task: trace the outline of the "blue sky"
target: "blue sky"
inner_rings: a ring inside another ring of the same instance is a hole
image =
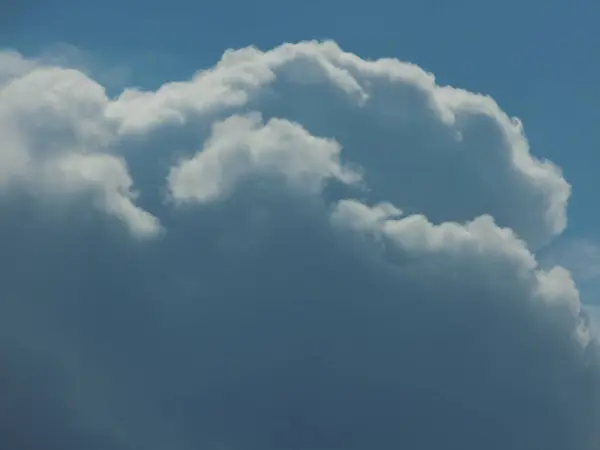
[[[600,4],[589,1],[393,1],[213,2],[170,1],[8,0],[0,17],[0,358],[0,448],[64,450],[238,450],[495,449],[595,450],[600,440],[600,359],[597,342],[598,308],[580,309],[600,304],[595,294],[600,285],[600,215],[595,208],[599,179],[600,59],[593,54],[599,38]],[[191,80],[199,69],[213,70]]]

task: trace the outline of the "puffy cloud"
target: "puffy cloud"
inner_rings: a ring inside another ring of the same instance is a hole
[[[367,61],[340,50],[333,42],[286,44],[265,53],[253,48],[227,52],[214,68],[200,72],[191,81],[166,84],[156,92],[126,91],[109,106],[107,114],[119,122],[121,134],[142,133],[174,125],[200,128],[207,118],[241,109],[261,111],[266,118],[281,117],[300,123],[314,135],[333,137],[343,146],[346,159],[360,164],[365,168],[368,184],[375,194],[414,212],[424,214],[435,222],[469,220],[479,215],[492,214],[501,226],[509,226],[535,247],[545,244],[566,227],[565,208],[571,189],[554,164],[532,158],[520,121],[508,117],[491,98],[450,87],[436,85],[434,77],[413,65],[390,59]]]
[[[34,69],[36,65],[36,62],[25,58],[20,54],[16,52],[8,50],[4,50],[0,52],[0,85],[4,85],[11,80],[24,74]]]
[[[366,61],[341,51],[333,42],[286,44],[265,53],[253,48],[227,52],[214,68],[200,72],[191,81],[167,83],[154,93],[128,89],[116,99],[107,99],[103,88],[77,71],[53,68],[39,69],[4,88],[3,103],[14,107],[30,121],[39,113],[51,116],[37,122],[36,130],[26,130],[48,143],[48,133],[53,131],[53,144],[98,149],[98,139],[127,146],[132,141],[118,137],[143,134],[152,135],[167,127],[175,127],[175,136],[194,136],[184,145],[201,147],[208,126],[218,118],[240,110],[260,110],[267,120],[278,116],[303,125],[307,131],[318,136],[335,138],[343,148],[346,159],[364,166],[368,184],[374,195],[400,205],[414,213],[422,213],[435,222],[468,220],[483,214],[491,214],[501,226],[508,226],[535,247],[544,244],[566,227],[565,207],[571,189],[554,164],[532,158],[520,122],[507,116],[490,98],[454,88],[435,85],[434,77],[415,66],[395,60]],[[65,143],[56,138],[60,130],[74,142]],[[170,145],[178,145],[176,137]]]
[[[102,86],[77,70],[31,64],[14,54],[2,56],[29,68],[11,71],[0,86],[0,129],[2,133],[0,184],[0,270],[4,277],[0,311],[3,417],[0,441],[9,448],[190,449],[196,448],[267,449],[437,448],[450,445],[464,448],[578,450],[597,449],[600,413],[600,369],[591,310],[580,306],[579,293],[567,269],[539,265],[535,251],[563,231],[570,188],[555,165],[532,157],[520,121],[508,117],[491,98],[436,84],[434,77],[415,66],[395,60],[365,61],[331,43],[304,42],[263,52],[253,48],[227,52],[215,67],[198,73],[192,80],[166,84],[154,93],[131,89],[109,99]]]
[[[596,282],[600,276],[600,245],[596,242],[590,239],[583,239],[561,239],[543,252],[543,260],[550,264],[559,262],[573,272],[574,276],[581,282]]]
[[[0,84],[0,130],[5,137],[0,154],[0,185],[16,185],[20,188],[35,188],[37,192],[68,194],[91,190],[98,199],[97,203],[109,213],[123,220],[133,233],[143,237],[154,236],[161,230],[158,220],[134,204],[135,193],[132,189],[132,182],[123,159],[107,153],[113,137],[110,124],[105,117],[105,111],[108,101],[103,88],[79,71],[54,67],[34,67],[21,63],[7,64],[10,77],[4,85]],[[9,53],[5,58],[19,62],[19,58]]]
[[[330,178],[349,184],[360,181],[360,175],[347,168],[341,166],[339,159],[340,147],[335,141],[317,138],[311,135],[299,125],[280,119],[272,119],[265,125],[261,124],[261,118],[256,115],[244,116],[233,116],[215,125],[212,133],[203,150],[190,159],[173,168],[169,176],[168,182],[173,198],[180,201],[210,202],[230,193],[237,183],[242,182],[252,176],[270,174],[282,175],[298,188],[318,192],[322,190],[324,181]]]

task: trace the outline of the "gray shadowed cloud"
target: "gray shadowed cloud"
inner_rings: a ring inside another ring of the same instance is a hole
[[[0,130],[6,138],[0,148],[0,269],[4,286],[0,306],[1,409],[0,443],[9,449],[221,449],[260,450],[436,448],[580,450],[597,449],[600,373],[590,325],[568,270],[540,267],[533,252],[563,232],[570,187],[555,165],[532,158],[520,121],[508,118],[491,98],[436,84],[433,76],[397,60],[365,61],[331,43],[304,42],[263,52],[252,48],[226,52],[219,64],[187,81],[166,84],[155,92],[129,91],[110,99],[101,85],[80,72],[26,61],[15,53],[3,56],[0,72]]]

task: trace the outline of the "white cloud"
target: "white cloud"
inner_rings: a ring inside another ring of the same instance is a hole
[[[266,52],[251,48],[227,52],[215,67],[199,73],[190,81],[164,84],[157,92],[127,91],[108,106],[107,115],[120,123],[120,133],[145,133],[163,126],[198,127],[218,116],[254,109],[259,110],[267,118],[280,116],[301,124],[313,134],[336,139],[343,147],[342,156],[365,167],[369,186],[378,195],[414,212],[423,213],[436,222],[470,220],[482,214],[492,214],[500,225],[510,227],[535,247],[545,244],[566,227],[565,208],[571,189],[556,166],[547,161],[540,161],[532,157],[519,119],[510,119],[491,98],[459,89],[436,85],[434,77],[416,66],[392,59],[368,61],[343,51],[333,43],[304,42],[299,44],[286,44]]]
[[[10,50],[4,50],[0,49],[0,86],[5,85],[13,79],[29,72],[36,67],[36,62],[24,58],[20,53]]]
[[[483,284],[495,290],[503,290],[502,285],[510,279],[511,289],[522,282],[530,291],[529,297],[539,296],[549,303],[557,302],[569,305],[575,314],[580,313],[579,294],[570,276],[569,272],[559,267],[546,271],[540,270],[534,256],[527,249],[524,242],[520,241],[509,228],[498,228],[491,216],[482,216],[463,225],[457,223],[447,222],[440,225],[431,224],[426,217],[417,215],[399,217],[400,211],[387,204],[370,207],[354,200],[343,200],[337,204],[332,214],[332,219],[336,225],[371,233],[388,240],[402,252],[419,259],[429,261],[436,260],[440,262],[443,272],[456,274],[463,272],[460,277],[462,283]]]
[[[232,191],[239,182],[258,175],[281,174],[298,189],[305,189],[317,193],[321,191],[324,181],[330,178],[349,184],[360,182],[360,175],[341,165],[339,158],[341,148],[335,141],[312,136],[299,125],[280,119],[272,119],[263,125],[260,115],[254,114],[247,116],[234,116],[215,124],[203,150],[190,159],[183,161],[171,170],[168,179],[169,188],[175,200],[182,201],[192,200],[203,203],[218,200]]]
[[[535,248],[546,243],[566,227],[565,209],[571,188],[552,163],[532,158],[519,119],[511,119],[488,97],[449,87],[436,85],[434,77],[414,65],[391,59],[368,61],[343,51],[332,42],[305,42],[297,44],[286,44],[266,52],[251,48],[227,52],[215,67],[199,72],[192,80],[165,84],[155,92],[129,89],[115,99],[108,99],[102,87],[79,71],[44,67],[32,71],[21,68],[23,59],[7,53],[3,58],[12,60],[10,73],[23,74],[2,89],[4,115],[20,118],[9,122],[9,128],[18,127],[21,134],[27,137],[26,150],[59,146],[61,150],[100,151],[109,143],[116,148],[128,146],[128,135],[146,136],[151,146],[154,133],[166,126],[181,130],[201,130],[230,115],[256,110],[262,113],[268,124],[273,117],[299,124],[312,134],[324,139],[334,139],[342,146],[342,159],[364,166],[373,201],[384,199],[414,213],[422,213],[435,222],[471,220],[483,214],[491,214],[501,226],[508,226]],[[185,148],[186,152],[202,147],[203,131],[195,134],[197,148]],[[3,155],[16,153],[9,148]],[[211,146],[220,146],[213,138]]]
[[[534,446],[551,450],[590,450],[588,436],[597,430],[594,420],[597,367],[581,358],[593,332],[580,312],[579,292],[568,270],[539,264],[535,252],[564,231],[570,187],[557,166],[532,157],[520,120],[508,117],[490,97],[436,84],[434,76],[397,59],[364,60],[329,42],[286,44],[266,52],[253,48],[226,52],[219,63],[188,81],[167,83],[154,92],[131,88],[110,99],[104,87],[79,71],[24,60],[16,54],[0,54],[0,102],[0,187],[3,212],[0,216],[0,271],[5,279],[0,326],[14,342],[28,342],[56,355],[59,341],[70,343],[65,371],[85,378],[76,394],[84,435],[73,438],[71,407],[56,415],[55,447],[146,448],[185,450],[220,441],[239,449],[366,448],[437,448],[443,445],[471,448]],[[78,213],[52,220],[14,192],[30,191],[36,200],[61,199]],[[140,243],[111,232],[87,207],[124,224],[134,237],[163,237]],[[31,326],[42,313],[48,327]],[[14,319],[30,325],[1,327]],[[11,391],[0,382],[0,397]],[[98,424],[97,416],[117,418]],[[40,399],[56,407],[57,399]],[[106,437],[99,445],[95,431]]]
[[[600,278],[600,245],[596,242],[590,239],[574,238],[562,238],[545,251],[543,255],[544,262],[551,264],[555,264],[560,263],[569,269],[580,282],[594,282]]]
[[[4,137],[0,153],[0,185],[8,186],[33,187],[44,193],[73,194],[91,188],[95,190],[100,208],[124,221],[133,233],[143,237],[154,236],[160,231],[159,221],[133,203],[132,182],[127,170],[125,161],[108,154],[113,135],[110,122],[105,119],[105,109],[109,101],[102,87],[77,70],[41,66],[22,71],[17,75],[13,69],[12,79],[0,87],[0,131]]]
[[[80,188],[85,189],[91,189],[100,208],[120,219],[126,224],[134,235],[142,237],[155,237],[161,230],[161,226],[157,218],[135,205],[133,201],[137,195],[132,190],[133,183],[129,175],[124,161],[111,155],[103,154],[95,154],[89,155],[73,154],[60,159],[53,165],[46,167],[50,183],[56,188],[62,187],[66,189]]]

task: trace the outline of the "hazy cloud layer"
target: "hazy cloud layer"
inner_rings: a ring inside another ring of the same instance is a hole
[[[77,70],[25,60],[14,52],[0,53],[0,269],[3,281],[0,333],[0,444],[17,449],[220,449],[263,450],[435,448],[582,450],[599,448],[600,376],[591,312],[582,312],[578,290],[567,269],[540,267],[534,253],[564,231],[570,186],[553,164],[532,157],[520,120],[508,117],[491,98],[435,83],[434,77],[415,66],[395,60],[366,61],[325,41],[283,45],[265,53],[253,48],[225,52],[218,64],[187,81],[168,83],[153,93],[131,88],[110,99],[102,85]]]

